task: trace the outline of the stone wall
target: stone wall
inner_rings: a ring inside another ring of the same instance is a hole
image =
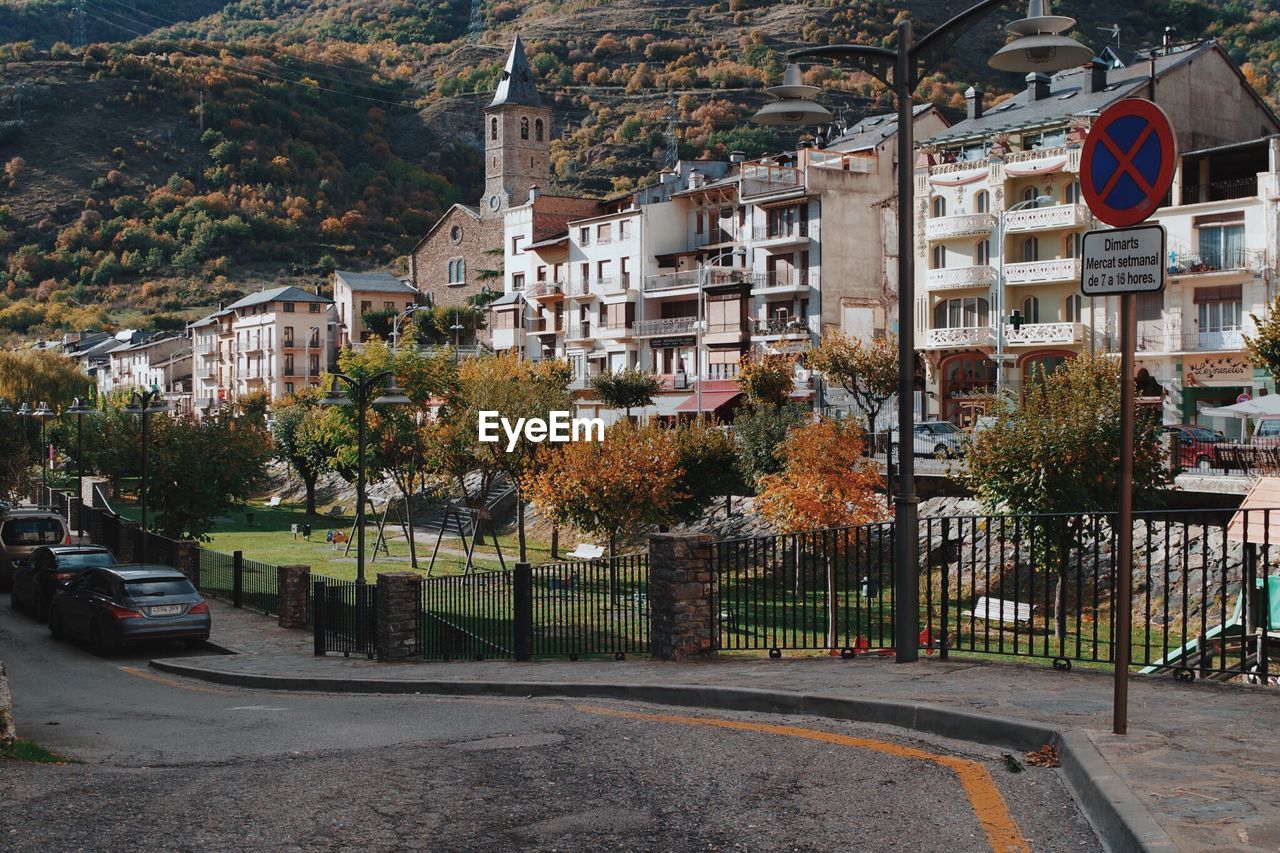
[[[712,655],[715,651],[712,623],[713,577],[711,566],[711,546],[714,538],[706,534],[667,533],[651,535],[649,544],[650,564],[651,654],[655,659],[675,661]]]
[[[310,567],[305,565],[282,565],[277,567],[278,583],[278,623],[281,628],[306,628],[310,622]]]
[[[13,718],[12,703],[12,698],[5,668],[3,662],[0,662],[0,744],[5,745],[11,744],[17,736]]]
[[[377,617],[376,646],[378,660],[386,662],[408,661],[414,658],[418,649],[418,626],[420,615],[421,576],[413,572],[380,573],[377,577]]]

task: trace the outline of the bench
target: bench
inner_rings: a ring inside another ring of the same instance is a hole
[[[1018,603],[984,596],[978,598],[971,611],[965,611],[965,615],[971,615],[975,618],[980,620],[1014,624],[1021,623],[1030,623],[1032,619],[1032,606],[1028,603]]]
[[[568,558],[588,560],[597,559],[604,555],[605,548],[602,546],[584,543],[580,543],[573,551],[566,555]]]
[[[275,508],[280,506],[282,499],[280,495],[272,496],[266,504],[266,507],[271,508]]]

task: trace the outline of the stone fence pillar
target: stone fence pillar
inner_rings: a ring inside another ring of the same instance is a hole
[[[180,571],[190,579],[198,587],[200,582],[199,573],[199,560],[198,543],[194,540],[179,540],[172,543],[172,555],[173,567]]]
[[[282,565],[277,567],[278,597],[278,623],[280,627],[291,629],[307,627],[310,623],[310,567],[305,565]]]
[[[141,558],[140,542],[141,530],[140,523],[121,519],[118,523],[118,543],[115,554],[120,564],[140,562]]]
[[[711,655],[716,652],[712,628],[713,587],[715,582],[711,566],[711,547],[714,540],[710,534],[661,533],[649,536],[650,579],[649,600],[651,615],[651,654],[655,659],[676,661]]]
[[[419,650],[421,587],[421,576],[413,572],[378,573],[376,599],[376,648],[378,660],[394,662],[411,660]]]

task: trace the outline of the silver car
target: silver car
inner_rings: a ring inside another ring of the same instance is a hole
[[[949,421],[916,422],[913,427],[913,452],[915,456],[952,457],[964,454],[966,434]],[[893,447],[895,458],[898,451],[898,442],[895,441]]]

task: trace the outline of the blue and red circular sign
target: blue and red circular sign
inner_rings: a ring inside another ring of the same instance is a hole
[[[1176,167],[1177,147],[1170,121],[1162,109],[1150,101],[1139,99],[1125,99],[1107,108],[1094,123],[1086,139],[1082,153],[1080,176],[1082,194],[1090,210],[1103,222],[1117,228],[1131,227],[1144,221],[1161,206],[1171,187]]]

